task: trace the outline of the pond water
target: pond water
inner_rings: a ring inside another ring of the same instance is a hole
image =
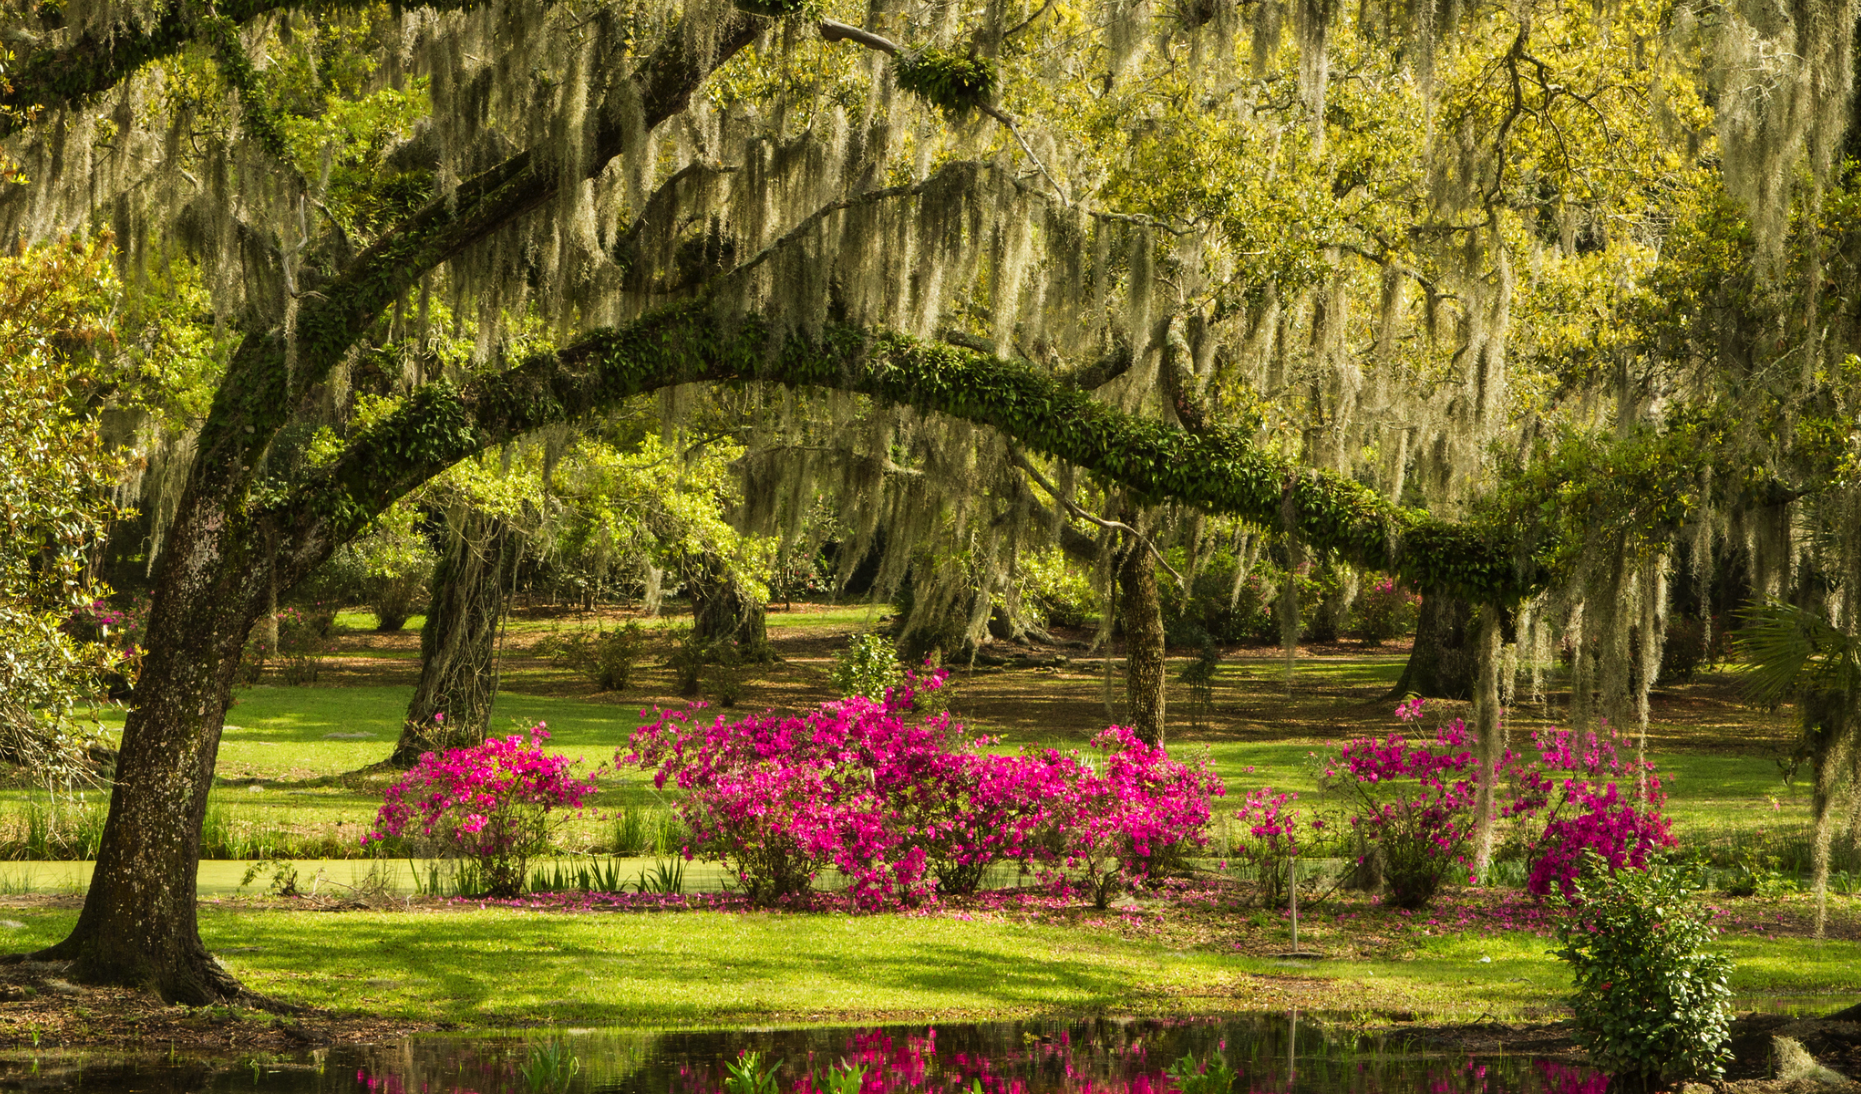
[[[1480,1057],[1414,1050],[1395,1037],[1359,1038],[1289,1016],[1238,1019],[1111,1020],[653,1033],[566,1030],[493,1037],[426,1037],[387,1046],[334,1049],[291,1060],[260,1058],[215,1067],[185,1064],[139,1067],[73,1059],[0,1061],[0,1088],[162,1094],[184,1091],[226,1094],[1172,1094],[1187,1088],[1190,1094],[1606,1094],[1607,1080],[1588,1069],[1516,1056]],[[745,1087],[730,1081],[729,1066],[746,1052],[757,1053],[763,1071],[773,1068],[772,1085]],[[1186,1056],[1200,1069],[1225,1063],[1235,1076],[1226,1088],[1166,1074]],[[849,1065],[864,1070],[856,1089],[835,1084],[835,1072]]]

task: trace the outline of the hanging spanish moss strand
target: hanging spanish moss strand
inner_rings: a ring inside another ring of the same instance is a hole
[[[1571,677],[1568,719],[1572,729],[1579,733],[1591,732],[1596,728],[1594,697],[1593,657],[1589,647],[1590,640],[1587,614],[1587,596],[1580,594],[1570,608],[1564,631],[1566,648],[1571,653]]]
[[[1478,622],[1476,687],[1474,696],[1475,750],[1479,765],[1477,776],[1474,869],[1476,875],[1484,875],[1492,860],[1496,814],[1496,782],[1505,748],[1503,711],[1500,702],[1500,689],[1502,630],[1497,607],[1488,606],[1481,609]]]
[[[1650,719],[1650,693],[1660,674],[1666,638],[1669,560],[1665,553],[1656,552],[1642,561],[1637,601],[1641,612],[1638,630],[1639,652],[1635,702],[1637,729],[1638,789],[1645,801],[1647,789],[1647,736]]]

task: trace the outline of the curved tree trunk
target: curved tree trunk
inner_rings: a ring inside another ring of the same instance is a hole
[[[1118,569],[1119,596],[1126,651],[1127,669],[1126,678],[1128,717],[1136,737],[1153,746],[1162,746],[1165,734],[1165,634],[1154,559],[1146,543],[1129,542]]]
[[[1414,645],[1405,669],[1391,695],[1398,697],[1413,695],[1435,698],[1466,700],[1473,698],[1479,658],[1471,628],[1472,610],[1469,602],[1444,593],[1424,592],[1419,609]]]
[[[688,581],[694,612],[693,634],[702,642],[733,641],[743,661],[763,661],[769,656],[766,626],[766,606],[738,576],[725,560],[707,552]]]
[[[500,517],[472,509],[450,530],[448,546],[435,568],[431,599],[421,637],[422,670],[389,765],[404,768],[413,766],[424,752],[481,744],[488,730],[499,682],[498,647],[508,592],[521,555],[521,536]]]
[[[72,960],[80,980],[148,988],[169,1002],[202,1005],[242,997],[241,985],[216,963],[199,936],[196,908],[201,826],[213,780],[218,747],[241,650],[270,597],[272,561],[234,517],[195,496],[174,522],[158,565],[158,581],[148,629],[148,653],[124,730],[111,803],[92,879],[80,917],[67,939],[33,956],[43,960]]]

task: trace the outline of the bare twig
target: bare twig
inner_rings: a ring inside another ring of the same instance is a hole
[[[1149,550],[1159,565],[1177,581],[1180,587],[1187,591],[1188,585],[1182,574],[1172,567],[1154,542],[1136,529],[1123,522],[1101,518],[1087,511],[1066,497],[1033,466],[1018,449],[1011,447],[1009,451],[1010,459],[1070,514],[1107,531],[1116,531],[1129,535]]]
[[[1011,134],[1031,161],[1053,188],[1063,205],[1071,207],[1072,201],[1064,188],[1038,157],[1013,120],[1007,113],[991,105],[983,104],[978,108],[1005,127]]]
[[[1002,34],[1001,41],[1007,41],[1026,30],[1052,7],[1054,0],[1045,0],[1042,6],[1018,25]]]

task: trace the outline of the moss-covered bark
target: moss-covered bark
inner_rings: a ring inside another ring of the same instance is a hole
[[[1233,513],[1273,527],[1290,511],[1292,529],[1311,550],[1331,550],[1359,567],[1399,574],[1411,587],[1448,591],[1471,601],[1509,601],[1533,589],[1542,578],[1534,568],[1519,565],[1517,539],[1509,533],[1436,519],[1422,511],[1395,506],[1350,479],[1304,468],[1259,447],[1242,431],[1214,428],[1196,434],[1124,413],[1027,365],[889,332],[828,324],[814,340],[795,335],[774,346],[768,326],[754,316],[723,321],[703,302],[664,309],[623,328],[596,332],[558,352],[540,354],[459,388],[432,386],[361,438],[326,473],[286,500],[279,514],[288,542],[310,544],[326,518],[337,535],[351,534],[394,498],[462,457],[548,424],[573,419],[631,396],[673,384],[748,380],[853,391],[995,427],[1022,445],[1071,462],[1148,499],[1175,498],[1211,512]]]
[[[1166,640],[1154,558],[1145,543],[1129,541],[1119,562],[1118,578],[1120,609],[1125,641],[1128,720],[1134,734],[1148,745],[1162,746],[1165,735],[1166,695]],[[1127,524],[1136,518],[1130,514]]]
[[[1403,673],[1392,692],[1393,697],[1418,696],[1457,700],[1473,699],[1478,658],[1472,631],[1472,605],[1465,599],[1439,592],[1428,592],[1423,595],[1419,609],[1415,639]]]
[[[431,598],[421,636],[421,672],[389,765],[405,768],[413,766],[424,752],[480,744],[488,732],[498,685],[498,647],[509,591],[521,551],[521,537],[504,519],[492,513],[468,512],[450,533],[446,550],[435,567]]]

